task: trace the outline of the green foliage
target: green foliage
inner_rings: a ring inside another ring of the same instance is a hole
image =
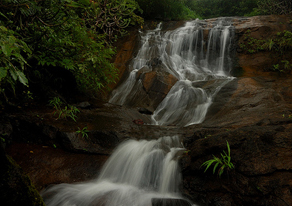
[[[257,7],[257,0],[204,0],[187,0],[186,3],[190,9],[191,9],[196,13],[199,15],[204,18],[210,18],[226,16],[236,16],[255,15],[258,13],[257,12],[253,10]]]
[[[204,172],[206,172],[210,166],[214,163],[215,164],[213,168],[213,174],[215,174],[217,167],[219,167],[218,174],[220,178],[226,167],[227,171],[229,169],[233,169],[234,167],[233,163],[231,161],[230,151],[230,147],[228,141],[226,141],[227,145],[228,154],[223,149],[223,155],[221,152],[221,158],[219,158],[213,155],[213,159],[211,159],[203,163],[201,166],[205,166],[206,167]]]
[[[53,108],[57,110],[61,110],[61,105],[62,107],[63,103],[59,97],[54,97],[53,99],[49,100],[49,105],[53,107]]]
[[[143,24],[143,19],[135,14],[136,11],[141,11],[136,1],[132,0],[44,0],[40,1],[28,0],[3,0],[0,5],[0,92],[5,90],[6,83],[10,83],[14,91],[16,86],[15,82],[18,81],[27,86],[32,79],[39,82],[44,82],[50,76],[53,69],[60,69],[69,70],[74,76],[78,85],[80,90],[95,94],[117,79],[118,75],[117,70],[112,63],[110,63],[115,51],[112,45],[112,41],[125,34],[125,28],[135,24]]]
[[[284,14],[291,14],[292,12],[292,4],[291,0],[260,0],[262,1],[258,1],[258,11],[262,14],[270,15],[271,14],[283,15]]]
[[[187,6],[185,0],[158,0],[160,1],[152,0],[137,0],[138,3],[143,11],[143,17],[147,19],[156,19],[154,18],[163,19],[179,20],[186,19],[194,19],[199,17],[196,13]]]
[[[249,29],[244,36],[243,40],[245,41],[238,46],[246,52],[251,54],[256,53],[262,51],[272,51],[274,55],[280,59],[278,64],[273,65],[272,70],[275,71],[282,72],[286,72],[291,71],[292,67],[292,65],[289,61],[285,59],[285,55],[287,51],[291,51],[292,49],[292,32],[288,31],[278,32],[277,35],[272,38],[268,39],[258,39],[251,37],[251,32]]]
[[[26,86],[28,86],[28,80],[24,73],[25,67],[28,65],[27,62],[23,56],[22,53],[29,55],[32,53],[30,49],[25,42],[17,38],[17,34],[12,30],[8,29],[0,23],[0,48],[1,46],[0,55],[0,93],[2,92],[5,96],[4,86],[9,84],[15,94],[15,88],[17,81]]]
[[[85,127],[81,129],[78,127],[78,130],[76,132],[77,134],[81,134],[83,139],[84,137],[88,138],[88,134],[89,130],[88,131],[87,127]]]
[[[135,14],[135,10],[141,13],[143,12],[140,8],[137,2],[133,0],[95,0],[93,3],[94,8],[98,8],[98,12],[95,11],[95,16],[91,15],[95,18],[86,18],[90,25],[94,25],[95,29],[98,29],[105,33],[109,39],[116,39],[117,36],[123,36],[126,32],[124,29],[130,25],[134,25],[137,23],[143,26],[144,20]],[[92,10],[96,11],[96,9]]]
[[[58,114],[58,119],[60,118],[67,119],[67,117],[69,117],[76,122],[77,117],[77,113],[81,112],[79,110],[79,109],[74,106],[70,105],[67,105],[61,101],[59,97],[54,97],[53,99],[49,100],[49,105],[53,107],[56,111],[55,110],[54,115]]]

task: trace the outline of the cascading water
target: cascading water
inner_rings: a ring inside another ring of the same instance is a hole
[[[157,198],[168,198],[183,199],[179,191],[181,180],[178,160],[180,156],[185,150],[177,136],[171,137],[167,136],[156,140],[149,141],[143,140],[139,141],[133,140],[129,140],[120,145],[112,155],[104,166],[100,175],[97,179],[90,182],[75,184],[60,184],[49,188],[41,194],[47,206],[151,206],[151,200]]]
[[[172,31],[162,32],[160,23],[155,30],[149,31],[142,35],[141,39],[142,45],[137,55],[132,62],[130,66],[131,71],[128,79],[117,89],[113,93],[109,101],[110,103],[122,105],[134,101],[135,96],[142,86],[141,80],[136,78],[138,72],[146,73],[152,70],[151,61],[157,58],[165,71],[175,76],[178,80],[161,103],[157,107],[152,116],[152,123],[158,125],[171,125],[186,126],[203,122],[210,106],[215,96],[220,90],[225,85],[234,78],[229,76],[231,68],[231,61],[229,55],[229,51],[233,26],[223,21],[219,21],[214,27],[210,29],[207,48],[205,48],[203,37],[203,22],[199,20],[195,20],[187,23],[182,27]]]
[[[156,29],[142,34],[142,46],[137,55],[131,63],[129,78],[114,92],[109,102],[122,105],[131,103],[142,86],[141,80],[137,78],[138,74],[152,71],[152,64],[153,60],[160,62],[160,67],[166,72],[175,76],[178,80],[164,99],[158,106],[152,116],[152,123],[160,125],[174,125],[185,126],[202,122],[205,118],[208,109],[219,90],[233,78],[229,76],[231,67],[229,53],[232,26],[220,22],[210,30],[208,43],[206,47],[203,38],[203,21],[197,21],[188,22],[182,27],[172,31],[162,32],[160,23]],[[139,141],[129,140],[119,146],[106,163],[99,177],[95,180],[89,182],[76,184],[62,184],[53,186],[42,192],[42,196],[47,206],[152,206],[152,200],[171,198],[169,199],[184,199],[179,190],[181,182],[178,160],[184,149],[178,137],[163,137],[157,140],[147,141],[143,140]],[[185,200],[184,205],[191,205],[189,201]]]

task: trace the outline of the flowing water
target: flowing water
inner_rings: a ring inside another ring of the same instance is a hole
[[[133,140],[129,140],[120,145],[112,155],[104,166],[101,173],[97,179],[89,182],[76,184],[62,184],[51,187],[41,194],[47,206],[152,206],[151,202],[153,198],[168,198],[183,199],[180,193],[180,185],[181,181],[180,170],[178,160],[185,150],[177,136],[171,137],[167,136],[156,140],[149,141],[143,140],[139,141]]]
[[[203,38],[203,30],[206,29],[206,22],[199,20],[195,20],[187,23],[182,27],[172,31],[162,31],[162,25],[159,23],[156,29],[141,34],[141,47],[138,53],[130,65],[130,73],[128,79],[124,82],[113,92],[109,102],[114,104],[123,105],[135,101],[136,93],[141,92],[142,85],[141,80],[137,78],[137,74],[150,72],[155,69],[152,65],[154,61],[159,62],[164,71],[175,76],[178,80],[161,103],[157,107],[152,116],[152,124],[161,125],[171,125],[186,126],[203,122],[207,113],[208,109],[212,103],[215,96],[223,86],[233,79],[229,74],[231,69],[230,47],[233,33],[233,28],[228,22],[221,20],[215,23],[210,30],[207,45]]]
[[[225,84],[233,79],[229,75],[231,67],[229,52],[233,27],[225,22],[217,22],[210,30],[207,44],[203,38],[203,29],[207,27],[204,22],[197,20],[186,23],[183,27],[170,31],[163,32],[160,23],[156,29],[141,34],[141,48],[131,64],[129,77],[118,89],[113,92],[110,102],[117,104],[127,104],[135,98],[135,93],[139,92],[142,85],[141,80],[137,79],[138,72],[148,72],[153,70],[151,62],[159,62],[164,71],[175,76],[178,80],[161,103],[157,107],[152,117],[152,123],[159,125],[174,125],[185,126],[202,122],[215,96]],[[152,206],[152,199],[184,199],[180,193],[181,181],[179,159],[185,150],[177,136],[172,137],[166,136],[159,139],[150,141],[142,140],[129,140],[121,144],[114,152],[104,166],[98,178],[89,182],[74,184],[61,184],[50,187],[41,193],[47,206]],[[192,204],[186,199],[187,205]]]

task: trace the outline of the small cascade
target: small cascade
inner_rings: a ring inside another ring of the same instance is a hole
[[[184,199],[179,190],[181,182],[180,170],[178,162],[179,158],[185,150],[181,144],[177,136],[171,137],[167,136],[156,140],[149,141],[143,140],[139,141],[133,140],[129,140],[120,145],[111,156],[104,166],[101,173],[97,179],[89,182],[76,184],[61,184],[50,187],[41,194],[47,206],[135,206],[151,206],[152,199]]]
[[[137,55],[133,60],[130,66],[130,73],[129,78],[114,91],[109,101],[110,103],[122,105],[126,105],[135,100],[136,94],[141,91],[142,85],[141,80],[135,76],[139,73],[146,73],[155,69],[152,65],[154,60],[161,63],[159,67],[166,72],[175,76],[178,80],[161,103],[157,107],[152,116],[152,124],[161,125],[169,125],[186,126],[203,122],[210,106],[215,96],[220,90],[224,86],[234,78],[229,75],[232,67],[230,56],[230,47],[233,33],[233,28],[230,23],[222,20],[218,21],[210,30],[207,45],[204,41],[203,34],[203,30],[206,29],[206,23],[199,20],[188,22],[182,27],[172,31],[162,32],[160,23],[156,29],[141,34],[141,47]]]

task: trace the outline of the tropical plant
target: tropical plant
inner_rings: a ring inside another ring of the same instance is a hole
[[[77,134],[81,134],[83,139],[85,137],[88,138],[88,133],[89,131],[87,127],[85,127],[81,129],[78,127],[78,130],[76,132]]]
[[[217,167],[219,167],[218,174],[220,178],[225,169],[233,169],[234,167],[233,163],[231,161],[230,151],[230,147],[228,142],[226,139],[227,147],[227,154],[223,149],[223,153],[221,153],[221,157],[219,158],[213,155],[213,159],[211,159],[203,163],[201,166],[205,166],[206,167],[204,172],[206,172],[210,166],[214,163],[215,164],[213,168],[213,174],[215,174]]]

